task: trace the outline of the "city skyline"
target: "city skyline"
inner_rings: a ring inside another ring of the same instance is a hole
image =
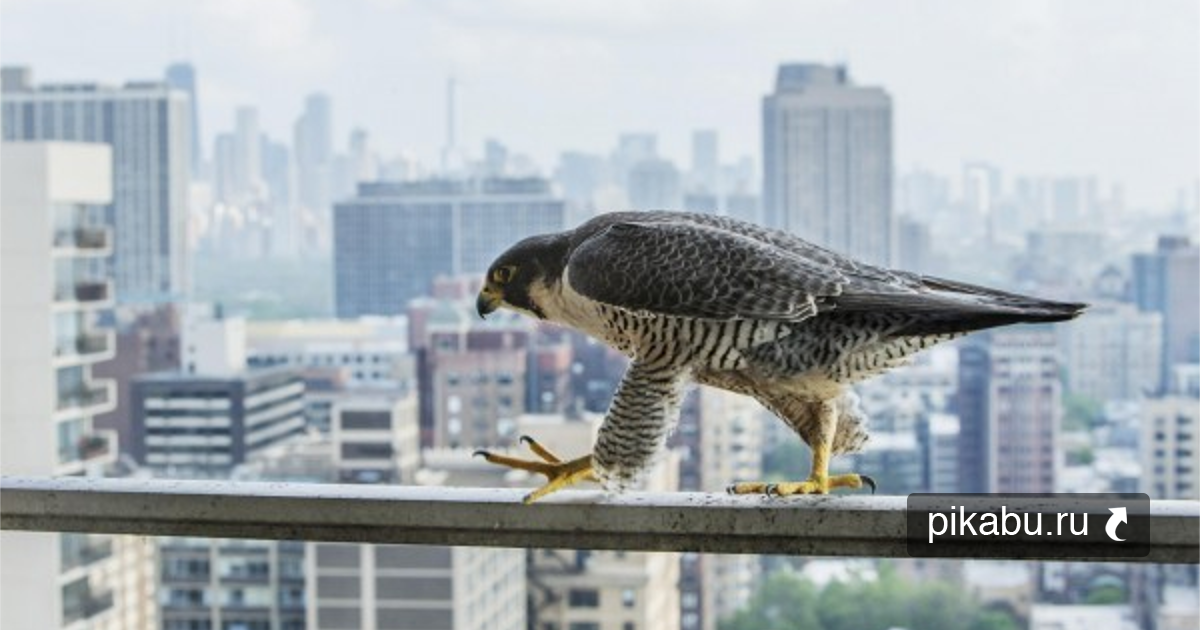
[[[214,130],[232,128],[237,106],[257,106],[265,133],[287,142],[307,94],[323,90],[333,98],[335,140],[340,147],[354,126],[368,128],[384,153],[410,151],[426,164],[437,164],[445,134],[445,81],[452,75],[458,80],[458,144],[475,152],[489,136],[533,157],[547,174],[562,150],[606,151],[620,132],[652,131],[660,135],[662,154],[684,165],[692,128],[718,130],[725,158],[760,154],[759,100],[770,92],[776,64],[798,60],[848,64],[854,82],[885,86],[896,98],[896,164],[900,173],[914,165],[954,173],[964,160],[985,159],[1026,172],[1056,176],[1087,175],[1124,182],[1131,207],[1172,206],[1180,189],[1194,190],[1200,155],[1194,142],[1179,141],[1200,135],[1200,55],[1190,29],[1197,8],[1187,3],[1132,6],[1116,3],[1054,4],[924,5],[917,11],[882,4],[730,8],[703,4],[682,13],[664,6],[585,5],[570,12],[538,3],[507,5],[388,3],[324,6],[284,0],[256,5],[172,3],[168,8],[128,1],[99,9],[70,2],[32,3],[10,0],[4,6],[7,28],[0,54],[5,64],[29,64],[37,82],[156,79],[167,64],[186,58],[196,66],[203,140],[209,146]],[[94,26],[87,55],[50,30],[66,10]],[[129,28],[152,34],[126,43]],[[957,63],[947,64],[944,51],[954,48]]]

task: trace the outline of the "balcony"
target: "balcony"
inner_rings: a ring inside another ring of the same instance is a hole
[[[59,412],[76,411],[87,413],[101,413],[114,402],[115,383],[111,380],[95,381],[88,386],[76,389],[59,392],[56,402],[56,408]]]
[[[780,499],[692,493],[629,493],[613,497],[598,491],[561,493],[533,505],[521,504],[521,490],[172,480],[5,477],[0,480],[0,530],[67,531],[122,534],[394,544],[460,545],[528,548],[569,548],[822,556],[907,557],[906,497],[839,496]],[[1149,555],[1120,562],[1200,563],[1200,501],[1152,501],[1150,507]],[[1009,545],[1000,537],[973,544],[980,557]]]
[[[81,280],[76,282],[57,286],[55,290],[54,300],[57,305],[103,306],[112,301],[111,283],[107,281],[91,280]]]
[[[80,461],[87,462],[98,459],[106,459],[115,454],[116,432],[111,431],[98,431],[82,436],[76,445]]]
[[[76,568],[89,566],[112,556],[113,552],[113,542],[111,538],[106,536],[99,537],[89,535],[67,534],[62,537],[61,548],[61,563],[63,572]]]
[[[112,608],[114,604],[114,594],[110,589],[100,592],[86,592],[79,596],[64,597],[63,608],[63,620],[65,626],[76,622],[92,618]]]
[[[81,333],[73,338],[61,341],[55,347],[56,364],[60,365],[73,363],[87,359],[100,360],[111,357],[111,353],[114,347],[114,334],[110,331]]]
[[[110,251],[110,230],[105,227],[77,227],[77,228],[57,230],[54,235],[54,249],[68,252],[74,255],[108,255]]]

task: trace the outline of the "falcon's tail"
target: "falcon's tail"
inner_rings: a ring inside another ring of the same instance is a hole
[[[908,294],[871,296],[879,301],[871,306],[877,309],[892,309],[910,314],[913,318],[910,324],[892,334],[898,336],[919,336],[963,334],[988,328],[1021,323],[1043,323],[1063,321],[1077,317],[1086,309],[1087,304],[1047,300],[934,277],[922,277],[921,281],[927,291]],[[851,305],[850,310],[868,305],[864,303]],[[840,301],[839,308],[844,308],[844,302]]]

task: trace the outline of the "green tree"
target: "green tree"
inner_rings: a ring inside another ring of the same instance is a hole
[[[1085,599],[1085,603],[1091,605],[1103,605],[1125,603],[1127,599],[1124,589],[1119,586],[1113,585],[1102,585],[1093,588],[1089,591]]]
[[[773,481],[792,481],[806,479],[810,471],[811,455],[808,447],[797,439],[787,439],[775,445],[764,453],[763,464],[764,478]]]
[[[984,610],[979,613],[968,628],[968,630],[1018,630],[1019,626],[1013,618],[1004,612],[995,610]]]
[[[816,616],[817,594],[814,585],[787,572],[776,572],[767,578],[746,606],[730,618],[719,622],[718,627],[723,630],[823,630]]]
[[[768,578],[745,608],[718,625],[723,630],[886,630],[890,628],[905,628],[951,630],[1016,630],[1019,626],[1011,616],[1002,611],[983,609],[976,600],[954,583],[933,581],[913,582],[899,575],[890,563],[883,561],[879,565],[876,579],[857,578],[845,581],[833,581],[822,589],[786,571],[778,572]]]
[[[1103,405],[1099,401],[1080,394],[1070,393],[1064,393],[1063,400],[1064,415],[1063,422],[1063,428],[1068,431],[1083,431],[1088,430],[1096,425],[1103,419]]]

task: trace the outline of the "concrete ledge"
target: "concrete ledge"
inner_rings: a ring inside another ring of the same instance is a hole
[[[630,493],[611,497],[600,491],[565,491],[530,506],[521,504],[522,490],[210,481],[0,477],[0,530],[59,531],[147,535],[538,548],[569,548],[874,557],[906,557],[906,497],[849,495],[786,498],[744,497],[697,493]],[[1200,501],[1154,501],[1151,505],[1151,554],[1133,562],[1200,563]]]

